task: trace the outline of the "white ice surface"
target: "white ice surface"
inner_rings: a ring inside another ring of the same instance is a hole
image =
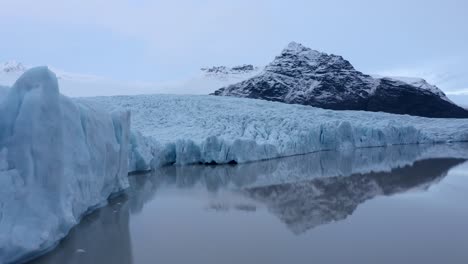
[[[323,150],[342,150],[361,147],[369,147],[404,144],[468,141],[468,119],[436,119],[359,111],[337,111],[251,99],[206,96],[148,95],[134,96],[101,97],[76,99],[101,106],[109,110],[126,109],[132,112],[132,131],[139,131],[144,139],[137,141],[144,143],[132,146],[133,151],[139,152],[131,157],[139,158],[130,162],[146,168],[175,163],[181,165],[195,163],[226,163],[233,161],[240,163],[308,153]]]
[[[106,202],[109,195],[127,187],[129,132],[130,117],[128,112],[116,112],[111,114],[96,107],[75,102],[59,94],[57,79],[46,67],[38,67],[28,71],[20,77],[6,95],[0,98],[0,263],[8,263],[27,258],[52,246],[65,236],[71,228],[78,223],[81,217],[91,209]]]

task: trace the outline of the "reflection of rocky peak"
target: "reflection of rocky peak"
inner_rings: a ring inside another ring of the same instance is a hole
[[[215,208],[240,209],[238,205],[247,204],[251,206],[263,203],[276,215],[284,221],[296,234],[319,225],[345,218],[353,212],[359,204],[378,195],[388,195],[399,192],[403,192],[413,188],[421,188],[437,181],[450,168],[468,157],[467,144],[436,145],[405,145],[376,148],[355,149],[348,153],[332,151],[320,152],[272,160],[244,164],[211,166],[202,165],[186,166],[170,166],[161,168],[146,175],[139,175],[130,178],[131,199],[130,204],[132,212],[139,212],[148,201],[152,200],[157,190],[167,188],[189,189],[198,188],[204,189],[212,193],[223,193],[227,190],[246,196],[241,204],[237,199],[235,204],[227,204],[223,201],[214,200]]]
[[[358,206],[365,201],[380,195],[390,195],[407,191],[416,188],[425,188],[444,177],[449,169],[465,161],[462,159],[450,159],[432,159],[415,162],[413,165],[394,169],[389,172],[374,172],[363,174],[355,174],[345,177],[318,178],[306,181],[259,187],[248,188],[243,191],[247,196],[266,204],[270,211],[277,216],[297,235],[317,226],[344,219],[353,213]]]

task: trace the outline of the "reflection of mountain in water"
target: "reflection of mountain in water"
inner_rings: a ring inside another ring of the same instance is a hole
[[[426,188],[444,177],[450,168],[463,162],[468,155],[467,144],[435,145],[395,146],[384,148],[358,149],[347,153],[337,152],[320,152],[306,155],[239,165],[170,167],[166,167],[148,174],[130,176],[130,188],[125,195],[114,200],[107,206],[85,217],[60,244],[57,249],[32,262],[36,264],[87,263],[110,263],[125,264],[132,263],[132,254],[129,224],[130,216],[141,213],[145,204],[157,198],[158,190],[169,189],[196,189],[214,194],[210,197],[221,200],[226,195],[234,195],[243,199],[243,204],[235,204],[232,208],[256,214],[256,206],[244,202],[248,201],[263,204],[286,224],[291,231],[298,234],[317,226],[344,219],[354,211],[363,202],[379,195],[389,195],[403,192],[416,188]],[[214,205],[227,210],[222,202]]]
[[[381,148],[364,148],[351,150],[347,152],[329,151],[318,152],[309,154],[236,165],[228,165],[208,166],[204,165],[184,166],[174,166],[164,167],[152,172],[150,177],[151,185],[163,188],[168,185],[180,188],[191,188],[198,185],[204,186],[211,191],[215,191],[221,188],[237,189],[246,187],[265,186],[282,183],[302,181],[314,178],[324,177],[347,176],[358,173],[383,172],[397,168],[412,165],[415,161],[432,158],[468,158],[468,144],[455,144],[453,145],[408,145],[392,146]],[[146,183],[145,179],[139,182]]]
[[[346,177],[317,178],[307,181],[249,188],[243,190],[246,195],[266,204],[270,211],[281,219],[294,233],[298,234],[320,225],[341,220],[352,214],[360,204],[379,195],[390,195],[404,192],[416,188],[426,188],[444,177],[449,169],[465,161],[462,159],[430,159],[416,162],[411,166],[395,169],[389,172],[381,172],[362,174],[356,174]]]
[[[210,192],[227,189],[266,205],[272,213],[279,217],[294,233],[298,234],[316,226],[343,219],[352,214],[359,204],[378,195],[389,195],[403,192],[416,188],[425,188],[443,178],[450,168],[461,163],[468,157],[467,144],[458,144],[454,145],[415,145],[393,146],[381,148],[357,149],[347,153],[331,151],[238,165],[169,167],[162,168],[149,175],[135,177],[133,186],[145,192],[135,191],[131,207],[137,212],[142,209],[145,202],[152,199],[156,189],[169,187],[184,188],[205,188]],[[226,204],[216,203],[210,206],[215,210],[224,211],[230,209]],[[235,209],[250,205],[234,205]]]

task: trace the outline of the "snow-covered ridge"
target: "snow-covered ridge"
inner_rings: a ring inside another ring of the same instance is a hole
[[[231,74],[243,74],[250,73],[256,71],[260,68],[254,66],[250,64],[245,64],[243,65],[236,66],[232,67],[222,66],[217,66],[201,68],[201,71],[206,73],[207,74],[218,74],[222,75]]]
[[[130,117],[128,112],[120,111],[111,114],[96,107],[75,102],[59,94],[57,77],[44,66],[27,70],[7,92],[0,96],[0,263],[8,263],[29,258],[54,245],[67,234],[70,229],[79,222],[82,216],[92,209],[105,203],[110,195],[128,187],[129,125]]]
[[[115,95],[159,94],[208,94],[213,92],[220,87],[232,84],[249,78],[260,72],[260,68],[252,65],[241,65],[233,67],[219,66],[209,68],[205,68],[193,75],[181,80],[157,83],[145,82],[135,82],[131,81],[123,82],[100,76],[86,74],[72,73],[55,68],[49,67],[57,76],[61,89],[61,93],[67,96],[74,97],[104,96]],[[0,86],[11,86],[30,66],[18,62],[10,61],[0,65]]]
[[[429,83],[424,79],[422,78],[411,77],[391,76],[387,76],[373,75],[371,76],[377,79],[385,79],[402,82],[402,83],[411,85],[413,87],[428,91],[439,96],[445,100],[452,102],[450,100],[443,91],[436,86]]]
[[[125,82],[121,82],[100,76],[86,74],[72,73],[55,68],[49,67],[57,76],[63,94],[72,97],[80,97],[114,95],[159,94],[209,94],[220,88],[244,81],[261,73],[264,67],[259,67],[248,64],[230,67],[226,66],[203,67],[200,73],[183,80],[161,83]],[[317,63],[322,68],[317,72],[324,72],[328,70],[320,65],[322,58],[328,58],[329,63],[336,65],[343,71],[355,71],[351,64],[340,56],[332,55],[310,49],[298,43],[292,42],[282,51],[282,56],[297,56],[305,63],[312,65]],[[398,77],[387,77],[372,75],[377,80],[365,82],[372,85],[362,85],[368,87],[367,92],[372,93],[378,85],[378,79],[389,79],[402,82],[438,95],[446,100],[451,102],[440,89],[420,78]],[[31,67],[20,62],[14,61],[0,63],[0,85],[11,86],[21,74]],[[288,100],[294,101],[298,97],[311,93],[321,83],[315,80],[309,83],[300,82],[301,91],[290,92],[287,96]],[[281,74],[283,65],[269,64],[266,69],[273,72],[277,71]],[[333,96],[332,92],[326,91],[317,96],[321,101]],[[285,76],[276,78],[278,80]]]
[[[404,144],[436,143],[468,141],[468,119],[436,119],[359,111],[336,111],[298,105],[293,105],[267,101],[226,97],[159,95],[100,97],[79,99],[78,101],[101,106],[109,110],[123,109],[130,110],[132,114],[132,148],[133,152],[131,162],[137,171],[174,163],[180,165],[198,163],[226,163],[233,162],[242,163],[307,153],[324,150],[346,149]]]
[[[1,64],[0,65],[0,72],[9,73],[24,73],[27,69],[27,67],[21,63],[16,61],[8,61]]]
[[[259,73],[262,68],[254,66],[250,64],[245,64],[231,67],[223,66],[217,66],[201,68],[202,73],[201,78],[209,85],[210,82],[219,81],[217,88],[213,86],[210,90],[204,89],[207,92],[203,94],[208,94],[212,92],[220,86],[218,85],[227,85],[242,81],[252,77]],[[186,84],[188,88],[192,83],[188,82]]]
[[[30,66],[13,60],[11,61],[7,61],[1,64],[0,65],[0,74],[7,74],[13,77],[17,78],[24,73],[29,69],[34,68]],[[55,73],[57,79],[86,81],[90,82],[100,80],[104,78],[102,77],[88,74],[84,74],[72,73],[68,72],[52,67],[48,66],[48,68]],[[6,85],[7,84],[1,83],[0,84]]]

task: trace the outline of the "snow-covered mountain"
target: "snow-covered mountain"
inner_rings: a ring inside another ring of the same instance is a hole
[[[251,75],[259,72],[259,67],[256,67],[250,64],[244,64],[246,65],[242,65],[231,67],[221,66],[217,66],[206,68],[201,68],[201,71],[203,71],[207,77],[216,78],[222,78],[220,79],[228,78],[241,77],[245,75]]]
[[[203,68],[198,73],[181,80],[169,82],[154,83],[123,81],[114,80],[106,77],[74,73],[67,72],[53,67],[49,67],[57,76],[61,89],[61,93],[68,96],[75,97],[103,96],[122,95],[153,94],[208,94],[213,92],[220,87],[232,84],[248,79],[260,72],[260,68],[252,65],[241,65],[232,67],[223,66],[219,66]],[[27,70],[32,67],[25,64],[14,61],[0,63],[0,86],[12,86],[15,81]]]
[[[23,73],[26,71],[27,67],[22,64],[22,63],[15,61],[8,61],[1,64],[0,65],[0,72],[5,73]]]
[[[257,75],[247,80],[218,89],[213,95],[253,98],[296,104],[301,104],[336,110],[362,110],[380,112],[378,111],[400,114],[406,114],[430,117],[468,117],[468,111],[452,103],[441,90],[435,86],[428,84],[424,79],[399,77],[373,77],[356,70],[350,63],[342,57],[313,50],[295,42],[291,42],[264,70]]]

